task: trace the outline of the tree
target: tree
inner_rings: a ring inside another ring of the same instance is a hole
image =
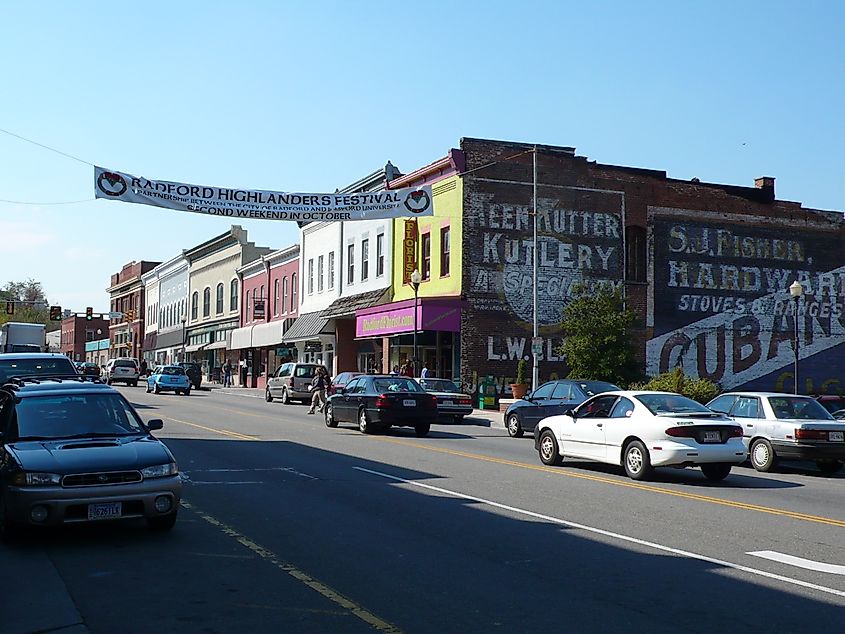
[[[590,288],[580,285],[574,288],[574,298],[564,307],[561,325],[565,338],[557,353],[564,355],[570,370],[568,376],[572,378],[609,381],[624,386],[640,375],[630,339],[630,328],[637,318],[636,313],[625,307],[622,288],[606,285]]]
[[[707,403],[718,395],[720,391],[719,385],[703,378],[693,378],[686,376],[682,368],[678,367],[652,378],[648,382],[630,386],[633,389],[674,392],[686,396],[703,404]]]
[[[20,282],[7,282],[0,291],[0,324],[10,321],[30,323],[44,323],[49,331],[60,327],[60,322],[50,322],[48,303],[41,283],[31,279]],[[5,312],[5,304],[10,301],[15,301],[14,314],[10,315]]]

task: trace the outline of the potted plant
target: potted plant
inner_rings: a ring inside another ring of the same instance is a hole
[[[526,372],[527,362],[524,360],[520,360],[517,365],[517,371],[516,382],[510,385],[514,399],[522,399],[528,391],[529,385],[526,381]]]

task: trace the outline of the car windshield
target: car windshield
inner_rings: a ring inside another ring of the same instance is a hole
[[[785,396],[783,397],[770,397],[769,402],[777,419],[822,420],[834,420],[833,416],[815,400],[810,398],[794,397]]]
[[[422,379],[420,382],[423,387],[426,391],[437,392],[449,392],[456,393],[461,391],[454,382],[446,379]]]
[[[704,406],[693,400],[677,394],[641,394],[634,397],[648,408],[650,412],[656,415],[675,414],[702,414],[715,415],[715,413]]]
[[[377,378],[373,380],[374,387],[376,392],[420,392],[424,391],[416,381],[406,378],[394,377],[388,378]]]
[[[580,381],[575,384],[589,397],[591,397],[602,393],[621,390],[621,388],[615,385],[606,382],[598,381]]]
[[[117,360],[113,363],[114,367],[124,367],[135,368],[135,364],[133,361],[126,359],[128,360]]]
[[[34,396],[20,399],[16,407],[18,439],[59,439],[71,437],[98,436],[120,436],[141,434],[146,432],[139,418],[125,399],[118,394],[73,394],[75,395]]]
[[[159,374],[166,375],[185,375],[185,371],[182,367],[167,366],[169,367],[164,367],[160,369]]]
[[[19,377],[39,375],[76,375],[77,372],[70,360],[65,357],[58,357],[54,358],[28,359],[0,359],[0,382],[4,382],[13,377]]]

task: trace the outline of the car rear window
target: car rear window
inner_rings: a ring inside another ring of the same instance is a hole
[[[769,403],[777,419],[823,420],[833,420],[832,415],[815,400],[810,398],[797,396],[793,397],[769,397]]]
[[[166,375],[185,375],[185,370],[181,367],[166,367],[161,369],[161,374]]]
[[[19,377],[39,375],[76,375],[78,374],[72,362],[67,357],[55,357],[57,358],[37,359],[0,359],[0,382],[4,382],[13,377]]]
[[[300,365],[296,367],[295,373],[295,377],[300,378],[313,378],[317,366],[310,366]]]
[[[374,387],[377,392],[422,392],[423,390],[417,382],[407,378],[378,378],[373,381]]]
[[[113,365],[116,367],[129,367],[134,368],[136,367],[134,362],[130,360],[126,359],[128,360],[116,360]]]

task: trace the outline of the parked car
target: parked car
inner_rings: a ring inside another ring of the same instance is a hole
[[[199,390],[202,383],[202,370],[199,364],[194,362],[180,362],[176,364],[184,369],[190,381],[193,388]]]
[[[5,353],[0,355],[0,385],[13,377],[42,376],[73,377],[79,375],[72,361],[66,355],[50,353]]]
[[[176,462],[168,448],[150,433],[163,427],[162,420],[142,421],[129,402],[116,390],[88,377],[78,377],[61,379],[27,378],[15,380],[0,387],[0,498],[0,532],[5,537],[13,536],[24,525],[56,525],[142,517],[153,529],[171,529],[175,523],[181,494],[181,483]]]
[[[85,362],[80,364],[80,366],[78,369],[79,373],[86,376],[90,376],[99,377],[101,372],[101,368],[96,363],[90,362]]]
[[[505,412],[504,420],[509,436],[517,438],[522,436],[524,432],[532,432],[540,421],[549,416],[560,414],[583,402],[588,398],[604,392],[619,391],[619,387],[609,383],[600,381],[566,379],[547,382],[510,405]]]
[[[291,400],[299,400],[303,402],[310,402],[312,395],[309,389],[312,380],[318,367],[324,367],[319,364],[294,362],[289,362],[281,365],[268,380],[265,392],[265,400],[270,403],[277,397],[285,404],[289,404]]]
[[[710,410],[695,401],[675,393],[635,391],[617,391],[594,396],[565,414],[545,418],[534,430],[535,446],[543,463],[547,465],[558,465],[563,457],[581,458],[622,466],[629,477],[636,480],[648,479],[655,467],[677,467],[698,466],[708,480],[719,481],[727,477],[732,467],[745,461],[747,454],[742,438],[742,428],[724,415]]]
[[[837,420],[813,397],[778,393],[756,392],[731,392],[720,395],[707,404],[713,411],[725,413],[744,427],[744,441],[753,467],[758,471],[767,472],[775,468],[780,460],[813,460],[823,473],[832,474],[841,470],[845,457],[845,423]]]
[[[341,372],[336,376],[334,377],[328,390],[328,396],[338,393],[341,388],[345,387],[350,380],[355,377],[364,374],[361,372]]]
[[[426,393],[414,379],[408,377],[379,375],[362,375],[352,379],[341,392],[330,397],[325,408],[325,422],[328,427],[335,427],[342,422],[357,423],[359,430],[364,433],[388,429],[392,426],[409,426],[414,428],[417,436],[422,437],[429,433],[431,424],[437,420],[437,399],[434,395]]]
[[[121,382],[128,386],[137,386],[139,378],[140,370],[136,361],[131,358],[119,358],[115,359],[111,359],[107,362],[104,372],[106,384],[110,385],[116,382]]]
[[[439,416],[451,418],[456,423],[462,423],[464,416],[472,413],[473,409],[471,396],[461,392],[460,388],[451,380],[442,378],[427,378],[418,380],[420,384],[426,392],[433,394],[437,397]]]
[[[178,394],[190,395],[191,389],[191,382],[183,367],[176,365],[166,365],[155,368],[146,380],[146,393],[153,392],[157,395],[163,391],[173,391]]]
[[[833,395],[825,394],[823,395],[815,395],[814,397],[835,419],[842,419],[845,415],[845,396],[841,395]]]

